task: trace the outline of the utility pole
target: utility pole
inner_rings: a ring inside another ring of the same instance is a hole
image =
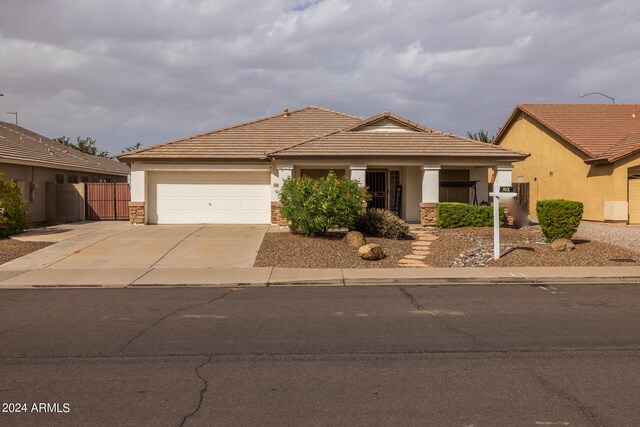
[[[18,112],[7,112],[7,114],[14,115],[15,115],[15,124],[17,127],[18,123]]]

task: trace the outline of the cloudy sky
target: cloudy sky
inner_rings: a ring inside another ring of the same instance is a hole
[[[517,103],[555,103],[610,102],[601,96],[578,97],[582,93],[596,91],[615,97],[617,103],[640,103],[640,3],[636,0],[607,1],[601,0],[316,0],[201,0],[0,0],[0,94],[0,120],[13,121],[6,111],[18,111],[21,125],[48,136],[93,136],[100,147],[114,154],[137,142],[148,145],[303,106],[316,105],[367,117],[387,109],[430,127],[459,134],[484,128],[494,133]]]

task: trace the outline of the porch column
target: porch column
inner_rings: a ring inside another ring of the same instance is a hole
[[[420,205],[420,220],[422,225],[435,226],[436,222],[436,205],[439,200],[439,174],[441,167],[440,165],[422,165],[422,197]]]
[[[271,175],[271,224],[286,226],[289,223],[280,215],[280,208],[281,204],[279,200],[278,192],[282,187],[285,180],[292,177],[293,165],[291,164],[278,164],[277,168],[273,168]]]
[[[349,166],[350,170],[350,179],[359,181],[362,186],[366,185],[366,174],[367,164],[352,164]]]
[[[131,179],[131,199],[129,203],[129,216],[131,224],[146,224],[146,211],[145,207],[146,195],[146,172],[143,170],[132,170],[130,175]]]

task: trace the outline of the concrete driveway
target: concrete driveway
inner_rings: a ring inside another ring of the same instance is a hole
[[[56,244],[0,266],[0,270],[68,269],[104,269],[175,268],[252,267],[264,236],[270,226],[264,225],[155,225],[135,226],[122,222],[100,222],[59,226],[30,231],[18,238],[24,240],[59,241]]]

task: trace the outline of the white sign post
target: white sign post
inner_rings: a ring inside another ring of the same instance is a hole
[[[493,197],[493,209],[494,231],[494,259],[500,259],[500,237],[499,230],[500,224],[499,211],[499,207],[500,201],[505,201],[513,198],[517,196],[517,193],[513,192],[513,187],[499,187],[499,192],[493,192],[489,195]]]

